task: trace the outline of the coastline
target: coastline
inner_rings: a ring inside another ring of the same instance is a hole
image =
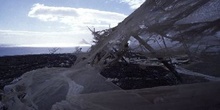
[[[90,48],[89,46],[67,47],[22,47],[10,46],[12,47],[8,46],[0,46],[0,57],[6,56],[10,56],[25,55],[33,55],[50,54],[64,54],[68,53],[70,54],[75,52],[77,47],[82,48],[82,51],[85,52]]]

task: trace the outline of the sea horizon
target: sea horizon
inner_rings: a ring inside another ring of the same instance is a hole
[[[80,46],[64,47],[57,47],[59,46],[55,47],[30,47],[14,46],[0,46],[0,57],[7,56],[25,55],[29,55],[42,54],[57,54],[70,53],[74,53],[76,50],[77,47],[82,48],[83,53],[84,52],[88,51],[88,49],[92,46]]]

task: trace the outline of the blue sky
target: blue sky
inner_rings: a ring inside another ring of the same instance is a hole
[[[87,28],[87,26],[93,28],[93,27],[97,30],[105,29],[111,26],[111,27],[115,26],[131,13],[142,4],[146,0],[0,0],[0,46],[12,45],[21,46],[38,46],[53,47],[72,46],[79,45],[83,38],[88,42],[91,42],[93,37],[90,32]]]

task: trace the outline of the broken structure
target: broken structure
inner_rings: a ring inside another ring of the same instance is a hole
[[[171,58],[177,55],[183,54],[187,54],[192,61],[196,55],[197,56],[208,51],[212,49],[219,54],[220,50],[219,32],[220,28],[220,15],[217,10],[220,10],[219,5],[219,1],[215,0],[200,0],[196,1],[190,0],[186,0],[182,1],[178,0],[147,0],[144,4],[124,20],[115,27],[110,29],[99,31],[94,31],[90,29],[94,36],[96,45],[92,46],[91,50],[88,55],[86,60],[81,62],[85,64],[89,62],[93,65],[97,65],[101,66],[110,64],[121,59],[124,60],[123,56],[129,51],[127,46],[130,41],[130,47],[131,51],[142,54],[144,56],[150,56],[156,58],[168,68],[172,72],[173,72],[180,81],[181,79],[172,64]],[[115,59],[107,63],[106,64],[106,60],[110,57]],[[131,49],[136,46],[140,48]]]
[[[192,107],[192,109],[201,109],[202,106],[205,106],[202,101],[195,103],[197,99],[189,100],[193,102],[188,103],[188,98],[193,97],[194,96],[189,95],[194,93],[197,98],[202,95],[207,96],[207,92],[201,92],[202,90],[194,88],[194,85],[189,86],[183,86],[183,91],[178,91],[178,87],[167,87],[160,89],[154,88],[153,91],[161,90],[160,92],[167,90],[168,95],[174,97],[157,97],[157,92],[150,92],[144,93],[148,90],[125,92],[127,91],[110,92],[113,90],[119,90],[121,89],[110,82],[106,82],[104,77],[102,77],[99,73],[101,69],[108,65],[123,59],[127,61],[124,57],[128,50],[142,54],[142,55],[156,58],[178,77],[178,74],[169,59],[173,56],[180,54],[186,54],[192,59],[197,53],[212,52],[219,52],[220,41],[219,43],[220,35],[219,29],[220,23],[220,0],[146,0],[143,4],[116,27],[102,31],[92,31],[97,40],[96,45],[92,46],[88,54],[78,59],[75,65],[70,69],[55,68],[49,69],[47,68],[25,73],[18,82],[5,87],[4,101],[9,110],[46,110],[51,109],[56,110],[65,109],[69,110],[74,109],[90,109],[94,110],[119,109],[161,109],[159,107],[184,109],[180,107]],[[220,83],[210,83],[212,86],[207,85],[211,91],[208,92],[212,93],[216,93],[219,92],[219,88],[214,88]],[[210,100],[206,108],[219,103],[219,95],[213,96],[211,97],[217,100]],[[173,102],[180,101],[182,101],[173,106]],[[181,93],[179,97],[173,93]],[[196,87],[205,87],[198,84]],[[149,93],[154,95],[144,96]],[[117,100],[114,104],[114,96]],[[160,107],[156,105],[160,103]],[[136,107],[132,106],[133,103]],[[169,103],[163,103],[164,101]],[[106,102],[112,102],[111,104]],[[193,106],[189,105],[196,104]]]

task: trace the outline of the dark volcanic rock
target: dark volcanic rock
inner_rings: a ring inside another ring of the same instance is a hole
[[[102,75],[107,78],[107,80],[112,82],[117,85],[123,89],[136,89],[152,87],[158,86],[169,85],[174,85],[179,83],[176,78],[172,73],[161,66],[141,66],[137,64],[116,63],[116,64],[106,68],[105,69],[101,71],[101,76]],[[0,89],[2,89],[5,85],[10,84],[11,81],[17,78],[23,74],[23,73],[37,69],[47,67],[71,67],[74,63],[76,59],[76,56],[72,54],[42,54],[40,55],[32,55],[12,56],[0,57]],[[183,79],[184,83],[190,83],[203,82],[207,80],[205,80],[201,78],[189,76],[187,75],[181,75]]]
[[[17,78],[23,74],[23,73],[40,68],[47,67],[69,67],[74,64],[75,59],[76,61],[76,56],[72,54],[42,54],[40,55],[28,55],[10,56],[0,57],[0,88],[1,90],[4,86],[5,85],[10,83],[13,79]]]
[[[131,64],[117,63],[116,65],[108,67],[100,73],[105,77],[108,78],[109,81],[111,81],[123,89],[136,89],[152,87],[158,86],[169,85],[173,85],[178,84],[178,82],[175,76],[169,71],[160,66],[149,66],[141,67],[137,64]]]

